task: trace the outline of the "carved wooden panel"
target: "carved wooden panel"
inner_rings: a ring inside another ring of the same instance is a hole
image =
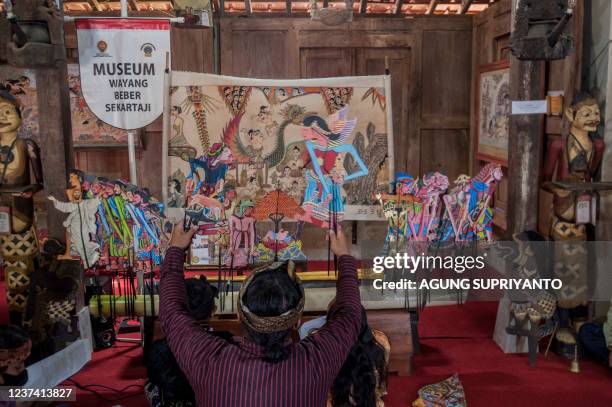
[[[332,77],[349,76],[353,75],[354,51],[349,48],[304,48],[300,50],[300,73],[302,78],[317,78]]]
[[[213,53],[213,38],[212,29],[186,28],[173,27],[171,31],[172,67],[173,70],[179,70],[210,73],[214,72]]]
[[[230,75],[257,78],[289,78],[289,61],[286,49],[296,45],[287,43],[287,30],[258,30],[254,31],[244,30],[238,30],[223,38],[227,41],[222,44],[222,73]]]
[[[423,86],[422,113],[424,120],[442,122],[451,127],[457,127],[456,121],[464,120],[464,124],[458,126],[466,128],[470,127],[468,121],[470,112],[469,101],[471,70],[471,53],[469,48],[463,52],[448,52],[452,50],[462,49],[471,42],[472,31],[426,31],[423,35],[423,76],[422,80]]]

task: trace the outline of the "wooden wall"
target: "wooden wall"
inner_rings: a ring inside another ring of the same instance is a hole
[[[467,16],[421,16],[411,19],[396,19],[363,18],[346,25],[331,27],[306,19],[288,18],[222,18],[220,23],[221,31],[221,73],[228,75],[268,78],[300,78],[360,75],[379,75],[384,73],[386,56],[389,60],[392,82],[396,170],[418,175],[430,170],[438,170],[448,174],[450,179],[469,171],[469,145],[472,18]]]
[[[479,78],[481,67],[492,64],[508,62],[511,54],[510,42],[511,28],[511,0],[502,0],[473,17],[472,56],[471,103],[470,160],[472,173],[476,173],[485,163],[474,157],[478,126],[478,112]],[[499,185],[494,198],[494,206],[495,210],[494,223],[501,230],[505,230],[507,226],[508,192],[508,181],[505,177]],[[504,168],[504,174],[508,174],[507,168]]]
[[[510,41],[512,0],[501,0],[473,17],[473,23],[472,92],[471,139],[473,146],[478,126],[478,113],[477,104],[479,67],[504,61],[509,61],[511,54]],[[584,15],[584,5],[579,2],[571,22],[576,42],[576,49],[565,59],[546,63],[545,74],[541,80],[542,92],[555,91],[563,91],[565,95],[565,106],[569,106],[576,89],[580,89],[581,83],[582,30]],[[544,150],[540,159],[540,169],[543,164],[547,145],[555,138],[561,137],[567,130],[563,118],[559,116],[550,116],[545,118],[543,127],[540,133],[534,136],[541,137],[544,141]],[[508,208],[508,183],[506,177],[500,184],[495,197],[495,224],[503,231],[506,227],[506,212]],[[552,204],[550,195],[544,191],[540,190],[539,199],[540,212],[539,221],[539,229],[541,233],[548,234],[548,218]],[[482,161],[474,158],[474,153],[472,149],[471,159],[473,171],[477,171],[483,165]],[[503,170],[507,176],[507,167]],[[533,176],[540,177],[540,173]]]
[[[203,28],[188,28],[177,25],[173,25],[171,32],[171,39],[172,53],[171,57],[172,69],[199,72],[213,72],[213,35],[211,29]],[[146,128],[142,135],[141,147],[137,152],[137,169],[139,185],[150,189],[155,196],[161,197],[161,167],[160,163],[162,152],[162,122],[161,117]],[[123,148],[85,148],[75,149],[75,161],[78,168],[89,174],[107,177],[111,179],[118,178],[129,179],[129,167],[127,147]],[[66,45],[70,62],[78,63],[78,56],[74,23],[67,23],[65,27]]]

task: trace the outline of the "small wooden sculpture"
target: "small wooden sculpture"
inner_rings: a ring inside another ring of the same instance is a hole
[[[3,204],[11,206],[11,223],[12,233],[24,233],[32,226],[34,215],[32,195],[42,189],[42,168],[39,149],[35,141],[17,138],[17,132],[22,122],[20,108],[15,98],[7,92],[0,91],[0,195]],[[30,180],[34,175],[35,183]]]

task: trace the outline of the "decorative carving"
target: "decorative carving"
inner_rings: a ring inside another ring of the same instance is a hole
[[[575,0],[519,0],[516,15],[516,23],[512,38],[512,53],[520,60],[555,60],[565,58],[574,47],[574,39],[571,33],[571,28],[568,24],[573,14],[573,9],[575,5]]]

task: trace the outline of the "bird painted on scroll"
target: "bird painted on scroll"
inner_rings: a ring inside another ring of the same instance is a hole
[[[186,188],[188,196],[202,194],[209,196],[215,192],[218,183],[225,178],[227,171],[234,162],[234,158],[231,147],[224,143],[215,143],[205,155],[189,160],[190,168],[190,173],[187,177]],[[238,132],[239,124],[242,116],[241,114],[234,117],[227,125],[223,131],[223,139],[232,138]],[[199,170],[203,170],[203,176],[200,175]]]
[[[261,132],[257,129],[251,129],[247,131],[247,136],[250,137],[249,144],[245,145],[242,141],[238,132],[224,132],[224,141],[230,148],[237,162],[242,164],[253,163],[262,167],[272,168],[279,164],[283,159],[285,155],[285,146],[284,133],[287,127],[291,124],[300,125],[306,109],[298,105],[288,104],[281,112],[282,117],[284,118],[276,130],[275,135],[275,145],[273,150],[269,154],[264,154],[264,148]]]
[[[388,144],[386,134],[380,133],[376,133],[376,129],[373,123],[369,123],[366,130],[367,135],[365,136],[360,132],[356,133],[353,144],[356,150],[368,167],[369,172],[367,176],[361,178],[345,186],[347,194],[347,203],[354,205],[368,205],[372,204],[372,198],[376,193],[383,192],[387,190],[379,190],[377,179],[381,167],[388,155]],[[347,172],[353,172],[359,170],[357,163],[353,160],[351,156],[347,156],[344,163],[345,168]]]

